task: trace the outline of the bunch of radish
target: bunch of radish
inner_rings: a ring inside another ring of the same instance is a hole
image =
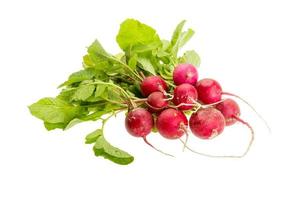
[[[254,132],[251,126],[240,118],[240,109],[235,99],[241,100],[250,107],[265,122],[249,103],[240,97],[231,93],[223,92],[219,83],[212,79],[199,79],[197,69],[200,64],[201,59],[195,50],[188,50],[180,53],[181,48],[191,39],[195,32],[191,28],[183,29],[186,21],[182,20],[175,28],[170,39],[162,39],[154,28],[135,19],[129,19],[123,21],[120,25],[116,40],[121,50],[118,54],[109,53],[97,39],[87,48],[87,52],[83,57],[83,69],[72,73],[65,82],[59,85],[60,93],[55,97],[44,97],[29,106],[30,113],[34,116],[43,121],[44,125],[47,130],[61,129],[66,130],[79,123],[90,121],[101,121],[101,127],[85,136],[85,143],[93,145],[94,154],[118,164],[125,165],[132,163],[135,159],[131,154],[111,144],[105,136],[105,124],[112,117],[123,111],[128,110],[125,122],[126,129],[132,135],[143,139],[145,143],[161,153],[171,156],[152,145],[146,138],[152,132],[159,132],[165,139],[177,140],[183,144],[183,148],[202,155],[216,157],[241,157],[247,154],[254,139]],[[237,156],[211,155],[193,150],[188,144],[189,135],[193,134],[200,139],[208,140],[216,137],[224,131],[225,126],[230,126],[238,122],[244,124],[251,133],[251,139],[244,153]]]
[[[142,94],[145,98],[139,101],[144,102],[138,106],[134,106],[130,108],[125,120],[125,125],[128,132],[133,136],[143,138],[146,143],[158,151],[163,152],[155,147],[147,141],[146,137],[155,129],[166,139],[179,139],[189,150],[198,153],[187,146],[187,142],[189,130],[196,136],[201,139],[207,140],[215,138],[224,131],[225,126],[230,126],[238,122],[242,123],[248,127],[251,133],[251,139],[245,152],[239,156],[228,156],[231,157],[241,157],[246,155],[254,139],[254,132],[252,127],[246,122],[240,118],[240,108],[236,101],[230,98],[225,98],[225,96],[230,96],[239,97],[230,93],[223,92],[222,88],[218,82],[212,79],[207,78],[198,80],[198,73],[196,67],[191,64],[179,64],[174,68],[173,75],[173,81],[176,85],[173,91],[168,91],[168,87],[165,81],[159,76],[151,76],[145,77],[141,83],[140,87]],[[191,110],[191,116],[188,121],[186,113],[190,113]],[[201,154],[216,157],[226,157],[224,156],[216,156],[200,153]],[[180,138],[185,135],[185,142]]]

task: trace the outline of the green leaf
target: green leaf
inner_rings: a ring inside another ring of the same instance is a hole
[[[89,85],[83,84],[85,85],[80,85],[73,95],[72,98],[72,100],[80,100],[84,101],[85,100],[91,96],[92,96],[93,93],[95,89],[95,85]]]
[[[151,60],[147,57],[138,57],[138,61],[141,65],[140,67],[146,71],[154,75],[156,75],[156,72],[154,67],[152,63],[151,64]]]
[[[88,55],[84,55],[86,56],[83,56],[83,67],[88,69],[89,68],[94,68],[95,66],[95,65],[91,59],[92,58]]]
[[[78,118],[75,118],[71,120],[63,129],[65,130],[69,129],[78,124],[82,122],[84,122],[84,121]]]
[[[93,63],[93,67],[97,69],[107,71],[112,64],[113,60],[112,59],[112,55],[106,52],[98,40],[95,40],[88,48],[88,57],[87,62],[92,63]]]
[[[81,70],[74,73],[69,76],[68,80],[59,86],[60,87],[70,85],[74,83],[80,82],[85,80],[89,80],[93,78],[95,75],[95,71],[92,69],[84,69],[86,70]]]
[[[131,56],[128,62],[128,65],[132,68],[130,69],[134,70],[136,69],[137,61],[138,57],[137,54],[133,54],[135,55]]]
[[[95,121],[101,118],[103,115],[108,113],[112,111],[111,110],[107,110],[103,109],[103,110],[96,111],[86,116],[80,118],[80,120],[84,121],[88,121],[90,120]]]
[[[108,98],[108,94],[107,85],[101,84],[97,84],[96,90],[95,93],[95,97],[100,97],[106,99],[104,98]]]
[[[174,56],[175,57],[177,56],[178,50],[186,44],[191,38],[194,34],[194,31],[191,29],[186,30],[188,31],[182,32],[184,25],[186,21],[184,20],[178,24],[173,34],[171,41],[170,50]]]
[[[184,20],[180,22],[175,29],[173,33],[171,41],[171,45],[174,46],[177,44],[182,32],[182,30],[186,22],[186,20]]]
[[[144,45],[136,45],[131,48],[131,52],[138,53],[138,54],[141,53],[152,51],[152,50],[156,49],[161,46],[161,42],[162,41],[159,40],[155,41],[151,43]]]
[[[95,40],[88,48],[88,52],[90,56],[91,59],[96,61],[98,59],[103,58],[101,59],[106,59],[110,57],[111,57],[111,55],[105,51],[105,50],[98,40]]]
[[[90,59],[94,64],[94,68],[101,71],[105,73],[105,74],[112,75],[119,73],[120,74],[125,73],[124,66],[125,65],[126,67],[126,65],[122,60],[118,59],[112,55],[106,52],[98,40],[95,40],[88,48],[88,52]]]
[[[97,139],[93,149],[96,156],[101,156],[115,163],[122,165],[126,165],[131,163],[134,159],[135,158],[126,152],[118,148],[113,146],[107,142],[103,135],[100,135]]]
[[[106,107],[102,110],[96,111],[86,115],[80,116],[77,118],[72,119],[68,124],[64,124],[60,126],[62,127],[57,127],[65,130],[69,129],[78,124],[83,122],[90,121],[94,121],[98,120],[104,115],[108,113],[112,112],[112,109],[106,108]],[[55,124],[51,125],[55,127]],[[59,126],[59,124],[56,125]]]
[[[182,33],[179,43],[179,47],[181,48],[182,47],[191,39],[194,34],[194,31],[192,29],[188,29],[188,30]]]
[[[198,54],[193,50],[189,51],[186,51],[182,57],[180,59],[180,63],[188,63],[198,67],[200,64],[200,58]]]
[[[95,140],[99,139],[97,138],[103,135],[103,133],[102,129],[98,129],[89,134],[85,137],[85,143],[87,144],[91,144],[95,142],[97,141]]]
[[[132,47],[136,46],[140,46],[147,45],[160,41],[159,37],[154,29],[149,26],[138,21],[133,19],[126,19],[120,26],[120,28],[117,36],[116,39],[121,49],[125,51],[129,51]]]
[[[167,52],[161,49],[160,48],[157,52],[157,56],[160,58],[165,57],[167,57],[171,55]]]
[[[71,120],[82,113],[83,111],[81,107],[71,105],[71,104],[58,98],[45,98],[41,99],[35,103],[29,106],[29,109],[32,115],[46,122],[53,124],[63,123],[64,124],[68,123]],[[53,128],[53,127],[48,124],[48,128]]]
[[[59,129],[64,129],[66,125],[65,123],[52,123],[44,122],[44,125],[45,127],[48,131],[53,130],[58,128]]]
[[[75,88],[66,88],[65,90],[64,88],[56,98],[69,102],[71,102],[71,99],[75,92],[76,91]]]

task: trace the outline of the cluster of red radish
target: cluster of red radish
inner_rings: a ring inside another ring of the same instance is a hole
[[[240,109],[237,103],[233,99],[227,98],[223,99],[222,95],[228,95],[240,98],[230,93],[223,92],[219,83],[215,80],[206,78],[198,81],[198,73],[196,67],[190,64],[180,64],[173,70],[173,81],[176,85],[172,94],[168,93],[168,87],[165,81],[159,76],[149,76],[144,78],[140,86],[142,94],[145,97],[144,102],[146,106],[134,108],[128,112],[125,122],[126,128],[129,133],[134,136],[143,138],[146,143],[155,149],[161,152],[159,149],[157,149],[146,140],[146,136],[155,128],[164,137],[168,139],[180,139],[184,146],[191,150],[186,144],[188,138],[189,126],[192,133],[196,136],[202,139],[211,139],[222,133],[225,127],[232,125],[238,121],[246,125],[251,131],[252,138],[246,151],[242,156],[247,153],[253,140],[253,130],[249,124],[240,118]],[[188,121],[185,114],[187,111],[192,113]],[[180,138],[185,135],[185,142]]]

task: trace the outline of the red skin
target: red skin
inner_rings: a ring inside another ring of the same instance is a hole
[[[208,108],[206,109],[202,109],[192,114],[189,121],[189,125],[191,130],[194,135],[202,139],[211,139],[220,134],[224,129],[225,123],[225,119],[221,112],[214,108]]]
[[[151,131],[153,127],[153,120],[152,116],[150,112],[143,108],[136,108],[128,113],[125,120],[125,125],[127,130],[132,136],[139,137],[146,137]]]
[[[222,90],[222,89],[219,83],[216,81],[215,80],[206,78],[207,79],[203,79],[197,82],[196,87],[198,94],[198,100],[205,104],[209,104],[217,102],[221,100]]]
[[[197,91],[195,87],[190,84],[186,83],[180,85],[175,87],[174,92],[173,104],[178,105],[182,103],[191,104],[194,104],[194,101],[197,101],[198,97]],[[182,106],[181,106],[177,109],[184,110],[189,110],[193,108],[193,106],[192,105],[190,106],[184,105]]]
[[[176,85],[179,85],[184,83],[188,83],[192,85],[195,85],[198,79],[198,73],[196,67],[191,64],[180,64],[176,66],[173,72],[173,80]]]
[[[218,109],[223,115],[225,119],[227,127],[228,126],[234,124],[238,120],[235,118],[240,116],[240,109],[238,105],[234,100],[230,99],[225,99],[224,101],[216,105],[216,109]]]
[[[151,111],[158,111],[163,109],[167,107],[168,105],[168,101],[166,100],[166,96],[161,92],[157,91],[152,93],[148,96],[147,100],[147,104],[148,102],[150,109],[151,107]]]
[[[186,117],[183,112],[170,108],[168,108],[160,113],[157,118],[156,125],[159,132],[162,136],[168,139],[175,139],[179,138],[184,134],[186,129],[188,125],[188,121]]]
[[[141,91],[143,96],[146,97],[152,93],[153,92],[158,91],[162,92],[167,90],[168,88],[166,83],[161,77],[157,76],[147,76],[142,82],[140,86],[141,87]]]

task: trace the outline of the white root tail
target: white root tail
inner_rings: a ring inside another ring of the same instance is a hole
[[[199,152],[193,149],[187,145],[186,144],[186,148],[190,151],[196,154],[207,157],[216,158],[240,158],[244,156],[226,155],[214,155],[205,153]],[[184,141],[180,139],[181,143],[185,144],[184,143]]]
[[[236,116],[234,116],[235,119],[241,123],[247,126],[250,130],[251,134],[251,138],[244,153],[240,155],[214,155],[200,152],[196,151],[188,146],[184,141],[180,139],[181,143],[185,144],[185,147],[192,152],[196,154],[197,154],[208,157],[217,158],[241,158],[245,156],[246,156],[250,149],[253,143],[254,139],[254,131],[253,129],[248,123]]]
[[[271,133],[272,133],[271,129],[269,125],[266,120],[262,117],[262,115],[258,113],[254,107],[247,101],[239,96],[231,93],[226,92],[222,92],[223,95],[232,96],[236,98],[237,98],[242,101],[250,107],[255,113],[263,122],[267,128],[270,134]]]
[[[146,138],[147,137],[143,137],[144,142],[152,148],[157,151],[167,156],[174,157],[176,157],[172,155],[164,152],[162,150],[158,149],[150,143],[148,141]]]
[[[184,152],[187,147],[187,143],[189,138],[188,130],[186,126],[184,125],[182,125],[181,128],[185,133],[186,137],[185,136],[185,141],[183,143],[183,147],[182,151]]]
[[[249,144],[247,146],[246,151],[240,156],[243,157],[244,157],[249,151],[251,147],[254,140],[254,131],[252,127],[251,127],[249,123],[246,122],[240,118],[236,116],[234,116],[235,119],[249,128],[251,132],[251,138]]]

